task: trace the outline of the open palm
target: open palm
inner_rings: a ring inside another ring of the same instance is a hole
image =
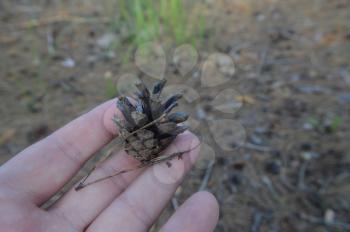
[[[114,105],[112,100],[99,106],[68,124],[51,135],[26,149],[5,164],[0,169],[0,231],[33,231],[37,232],[48,231],[105,231],[147,231],[158,217],[198,155],[198,148],[184,155],[182,160],[173,160],[171,167],[161,164],[145,169],[123,174],[95,184],[78,191],[70,190],[53,206],[49,210],[44,210],[39,207],[72,178],[85,162],[91,156],[114,138],[118,134],[111,119],[114,114],[121,116]],[[163,231],[213,231],[218,219],[218,206],[216,200],[210,193],[200,192],[195,194],[181,206],[161,229]],[[135,166],[137,161],[121,151],[98,167],[89,178],[94,179],[111,174],[126,167]],[[178,136],[170,150],[178,148],[186,150],[198,142],[197,138],[188,131]],[[153,168],[157,168],[157,175],[171,182],[165,183],[156,179]]]

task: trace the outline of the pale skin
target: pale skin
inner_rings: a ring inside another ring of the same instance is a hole
[[[161,212],[166,206],[186,174],[194,163],[199,154],[199,147],[192,150],[180,159],[173,159],[169,168],[165,163],[157,164],[151,167],[123,174],[92,185],[78,191],[71,189],[55,204],[45,211],[39,207],[64,185],[81,168],[85,161],[116,137],[118,133],[111,119],[116,115],[122,117],[121,113],[115,108],[115,101],[108,101],[76,119],[44,139],[29,147],[0,167],[0,231],[17,231],[36,232],[57,231],[61,232],[96,231],[108,232],[113,231],[147,231],[158,218]],[[160,231],[171,231],[208,232],[213,231],[218,220],[219,209],[218,204],[214,196],[207,192],[198,192],[193,195],[179,207],[162,227]],[[137,161],[123,151],[119,151],[97,168],[91,175],[88,180],[112,174],[116,171],[124,168],[137,165]],[[175,141],[168,149],[169,154],[181,150],[187,150],[198,143],[198,139],[188,131],[177,137]]]

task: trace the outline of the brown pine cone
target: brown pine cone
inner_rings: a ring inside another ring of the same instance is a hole
[[[114,120],[120,131],[121,136],[124,140],[124,147],[128,154],[131,155],[142,163],[147,164],[153,159],[159,156],[159,153],[165,149],[176,137],[179,134],[185,131],[189,127],[176,124],[181,123],[188,119],[188,113],[180,112],[171,113],[172,109],[178,105],[177,101],[182,97],[182,94],[176,94],[172,96],[163,103],[160,97],[161,93],[166,83],[165,78],[154,85],[152,92],[151,92],[140,79],[136,84],[137,89],[138,89],[136,102],[134,105],[125,97],[120,97],[117,102],[118,109],[123,113],[125,120],[123,120],[116,118]]]

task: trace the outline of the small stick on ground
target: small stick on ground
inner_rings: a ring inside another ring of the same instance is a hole
[[[259,212],[255,212],[253,218],[253,223],[252,223],[250,231],[252,232],[256,232],[260,231],[260,227],[262,223],[263,219],[263,213]]]
[[[243,148],[250,149],[262,152],[267,152],[271,151],[271,148],[269,147],[256,145],[251,143],[246,143],[242,145]]]
[[[213,161],[212,159],[210,162],[209,160],[208,166],[207,166],[205,174],[202,180],[201,184],[199,188],[199,191],[205,190],[207,187],[212,171],[213,167],[215,163],[214,159]]]
[[[172,205],[175,211],[179,206],[179,204],[177,199],[175,195],[171,200]]]
[[[65,15],[57,15],[46,18],[30,20],[28,21],[21,22],[17,24],[12,25],[12,27],[18,27],[21,29],[28,29],[40,27],[48,26],[55,23],[74,23],[81,24],[95,22],[100,22],[102,23],[109,22],[109,20],[107,17],[93,18],[88,18],[63,14]]]
[[[325,219],[316,217],[314,216],[308,215],[301,213],[299,215],[301,219],[302,219],[311,223],[316,224],[328,226],[333,227],[346,231],[350,231],[350,224],[344,222],[338,221],[330,222],[330,223],[325,221]]]
[[[305,180],[305,176],[308,164],[308,163],[306,160],[301,166],[299,170],[298,177],[298,188],[301,190],[305,190],[306,188]]]

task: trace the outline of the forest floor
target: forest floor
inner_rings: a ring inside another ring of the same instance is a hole
[[[199,62],[192,71],[182,76],[170,64],[165,73],[171,83],[183,84],[193,89],[198,96],[195,103],[184,104],[184,108],[190,112],[198,134],[215,152],[213,167],[204,162],[194,168],[177,192],[176,199],[180,204],[202,185],[217,196],[220,206],[220,221],[215,231],[350,231],[350,23],[350,5],[347,0],[284,0],[222,0],[218,1],[206,1],[205,9],[207,30],[204,42],[196,48],[199,55]],[[141,74],[132,61],[124,62],[122,49],[107,49],[111,39],[118,40],[119,34],[111,30],[109,12],[111,0],[95,1],[46,1],[42,0],[22,1],[0,1],[0,4],[0,116],[0,164],[4,162],[29,145],[42,138],[89,109],[111,97],[115,80],[127,73]],[[229,56],[234,61],[236,71],[233,77],[222,85],[211,87],[201,85],[200,71],[209,55],[218,52]],[[215,112],[215,96],[228,88],[237,94],[232,101],[243,103],[237,111],[222,113]],[[210,117],[237,125],[230,131],[219,125],[212,136],[207,136],[210,132]],[[154,227],[158,228],[173,211],[173,207],[170,203]],[[244,135],[243,143],[236,142],[238,130]],[[208,182],[202,181],[205,176],[209,177]],[[85,169],[91,168],[92,159]]]

